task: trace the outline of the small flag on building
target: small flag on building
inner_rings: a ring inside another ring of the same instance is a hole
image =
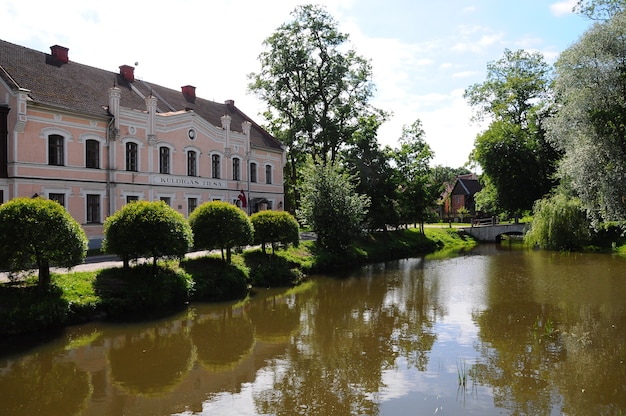
[[[247,199],[243,190],[241,190],[239,195],[238,198],[241,202],[241,206],[242,208],[246,208],[247,206]]]

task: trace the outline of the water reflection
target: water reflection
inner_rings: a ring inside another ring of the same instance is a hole
[[[127,393],[134,396],[161,395],[173,389],[187,374],[190,370],[192,365],[192,344],[185,326],[181,325],[182,320],[166,322],[161,322],[157,325],[142,329],[134,333],[124,332],[112,339],[107,355],[110,372],[111,382]]]
[[[56,414],[61,415],[168,415],[262,415],[354,415],[456,414],[615,415],[626,413],[626,259],[607,255],[564,255],[488,245],[463,255],[443,260],[411,259],[370,266],[343,276],[319,277],[297,290],[261,290],[252,300],[238,304],[197,304],[170,318],[138,323],[112,324],[101,323],[72,327],[45,344],[16,344],[0,353],[0,415]]]
[[[622,414],[626,407],[626,372],[625,355],[626,317],[624,313],[624,301],[626,293],[624,259],[616,256],[547,253],[543,252],[527,253],[518,252],[514,257],[493,258],[489,281],[489,307],[474,316],[480,328],[481,348],[481,360],[477,367],[477,376],[480,381],[493,387],[494,402],[514,414],[552,414],[555,408],[566,414],[585,415],[593,414],[602,415]]]
[[[224,306],[219,309],[210,311],[210,313],[203,313],[196,308],[192,308],[196,314],[195,322],[191,329],[191,337],[196,348],[198,360],[208,369],[212,371],[225,371],[236,367],[240,361],[251,353],[254,342],[254,327],[242,308],[234,309],[229,306]]]
[[[80,370],[74,362],[63,361],[66,357],[54,357],[48,353],[44,355],[35,355],[15,363],[0,373],[0,403],[2,414],[7,415],[19,414],[24,415],[37,415],[41,414],[61,416],[79,414],[87,407],[87,403],[93,390],[89,373]],[[11,400],[5,400],[5,396]],[[66,393],[71,391],[71,395]]]
[[[412,365],[422,365],[425,360],[424,353],[432,344],[435,337],[432,331],[432,316],[422,310],[423,280],[418,276],[405,280],[395,266],[390,267],[394,271],[383,278],[388,270],[380,265],[376,270],[368,268],[358,275],[320,282],[316,287],[317,291],[304,294],[302,300],[303,310],[300,331],[287,348],[284,358],[273,362],[270,366],[274,379],[271,385],[254,394],[256,410],[262,414],[292,414],[296,408],[299,414],[326,414],[341,415],[364,414],[371,415],[378,414],[377,396],[383,389],[383,372],[397,366],[397,357],[406,356]],[[405,285],[418,287],[413,294],[407,294]],[[417,311],[412,305],[421,305]]]

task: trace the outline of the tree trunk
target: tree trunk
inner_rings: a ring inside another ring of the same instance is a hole
[[[50,271],[49,262],[46,260],[38,260],[38,272],[39,274],[38,287],[41,291],[49,289],[51,279],[50,278]]]
[[[231,262],[231,249],[229,246],[226,250],[226,261],[229,265]]]

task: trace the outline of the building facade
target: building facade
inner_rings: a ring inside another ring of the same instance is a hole
[[[60,202],[86,231],[91,247],[98,247],[102,241],[104,219],[128,203],[137,200],[162,200],[187,217],[201,203],[216,200],[228,201],[251,213],[266,209],[282,210],[284,202],[283,171],[286,150],[278,141],[237,108],[232,100],[219,103],[196,97],[195,87],[188,85],[175,90],[134,78],[134,66],[121,65],[119,74],[72,62],[67,48],[54,45],[49,54],[0,41],[0,203],[16,197],[40,196]]]
[[[465,219],[476,216],[476,205],[474,197],[482,188],[476,174],[459,175],[455,180],[454,184],[450,185],[442,196],[443,204],[443,211],[441,215],[442,219],[453,219],[460,218],[459,211],[462,207],[466,209]]]

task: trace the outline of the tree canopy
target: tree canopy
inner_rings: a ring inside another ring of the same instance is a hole
[[[349,36],[339,31],[338,23],[321,5],[300,5],[291,13],[292,19],[279,26],[264,42],[264,50],[258,57],[261,67],[259,72],[249,74],[249,90],[266,103],[267,109],[264,114],[269,123],[267,129],[287,147],[287,162],[285,168],[285,208],[294,213],[299,207],[303,168],[309,156],[317,164],[323,165],[337,161],[341,149],[351,144],[353,134],[359,127],[359,120],[374,111],[368,102],[373,94],[372,71],[370,62],[356,53],[349,43]]]
[[[576,4],[573,8],[573,11],[594,20],[609,20],[610,18],[626,9],[626,0],[578,0]]]
[[[281,138],[285,140],[290,152],[304,152],[310,154],[315,162],[324,164],[335,161],[340,147],[349,141],[358,124],[359,116],[369,111],[368,100],[373,94],[370,63],[358,55],[355,50],[347,46],[348,36],[338,30],[338,24],[323,7],[311,5],[298,6],[292,13],[293,20],[281,25],[264,43],[266,49],[259,57],[262,71],[248,75],[251,81],[249,88],[268,105],[268,115],[274,129],[286,132]]]
[[[425,133],[419,119],[408,126],[403,126],[402,133],[399,141],[400,147],[391,151],[391,156],[395,165],[395,178],[399,191],[398,198],[401,223],[418,223],[422,232],[424,223],[428,215],[433,210],[440,195],[442,189],[435,184],[433,179],[432,170],[429,164],[435,154],[425,140]]]
[[[352,242],[354,238],[362,233],[364,228],[364,221],[369,203],[369,198],[356,192],[353,184],[347,174],[340,171],[340,167],[335,164],[331,164],[324,166],[310,164],[305,174],[305,178],[301,208],[299,215],[317,234],[317,244],[334,254],[340,254],[346,250]]]
[[[50,265],[69,268],[81,263],[85,257],[87,249],[88,241],[84,231],[81,227],[59,203],[39,197],[37,198],[16,198],[0,205],[0,266],[12,271],[21,271],[37,268],[39,273],[39,289],[47,289],[50,284]]]
[[[194,240],[196,248],[213,249],[220,249],[222,254],[222,259],[229,263],[231,262],[231,252],[233,247],[249,245],[253,240],[253,227],[246,213],[237,207],[225,201],[212,201],[204,203],[195,209],[189,217],[188,220],[194,234]]]
[[[253,214],[250,219],[254,229],[254,243],[261,244],[263,253],[266,253],[266,243],[271,243],[273,253],[277,244],[281,243],[286,246],[290,244],[297,246],[299,243],[299,226],[295,218],[289,213],[285,211],[264,210]]]
[[[571,197],[562,193],[556,193],[555,195],[536,201],[534,209],[534,217],[530,229],[524,238],[528,244],[551,250],[562,250],[579,249],[590,241],[590,224],[579,199]]]
[[[367,225],[370,230],[386,230],[387,225],[398,226],[400,221],[397,200],[397,184],[395,176],[395,171],[392,165],[392,155],[390,151],[382,148],[377,141],[377,130],[386,119],[387,115],[381,112],[361,118],[359,128],[353,135],[353,145],[342,152],[342,163],[355,180],[355,191],[360,194],[369,196],[370,203],[366,218]]]
[[[477,136],[471,158],[480,164],[486,177],[493,186],[497,200],[490,204],[510,213],[515,213],[532,208],[533,203],[547,193],[555,183],[553,176],[560,155],[545,138],[545,119],[550,115],[552,71],[539,52],[531,53],[521,50],[515,51],[505,50],[503,59],[487,64],[487,77],[484,82],[470,86],[465,92],[465,97],[470,105],[475,108],[475,120],[488,120],[490,123],[488,128]]]
[[[153,263],[155,267],[159,258],[168,257],[183,257],[192,244],[193,238],[191,228],[182,215],[162,201],[136,201],[126,205],[105,220],[104,227],[105,239],[102,246],[105,252],[119,255],[124,261],[124,266],[128,268],[128,261],[144,256],[153,258]]]
[[[626,219],[626,108],[626,79],[624,75],[626,71],[626,13],[618,13],[606,22],[596,24],[581,37],[579,41],[562,53],[556,64],[555,94],[558,102],[556,113],[548,122],[548,138],[565,154],[559,170],[562,182],[573,189],[596,225],[600,221]]]

